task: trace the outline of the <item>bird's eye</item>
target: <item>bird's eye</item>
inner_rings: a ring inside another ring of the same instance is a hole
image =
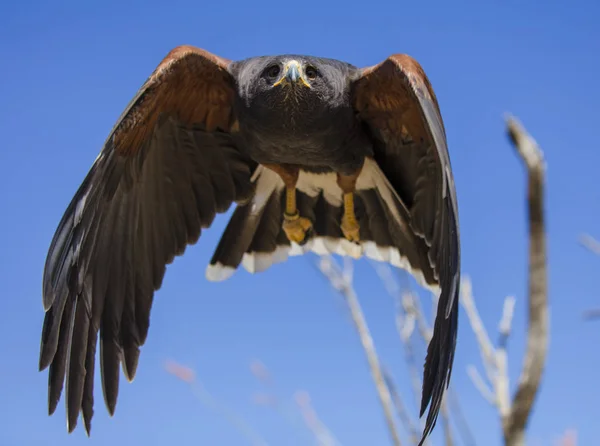
[[[318,72],[317,69],[312,66],[307,66],[305,69],[305,74],[309,80],[314,80],[318,76]]]
[[[281,70],[279,66],[280,65],[273,65],[269,67],[268,67],[266,71],[267,76],[270,78],[275,78],[280,74]]]

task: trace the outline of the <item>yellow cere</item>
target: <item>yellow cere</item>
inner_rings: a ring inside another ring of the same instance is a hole
[[[291,60],[285,64],[284,68],[284,72],[282,76],[278,81],[273,84],[273,86],[284,85],[289,84],[288,77],[288,73],[291,67],[294,65],[299,74],[299,79],[304,86],[311,89],[311,86],[306,79],[302,67],[299,62],[295,60]]]

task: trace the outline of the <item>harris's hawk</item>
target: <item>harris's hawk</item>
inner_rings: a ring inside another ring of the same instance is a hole
[[[442,119],[436,97],[422,67],[408,55],[394,55],[373,67],[359,68],[337,60],[297,55],[256,57],[233,62],[188,45],[172,50],[153,72],[124,111],[60,221],[48,252],[43,278],[43,303],[46,313],[41,338],[40,369],[49,368],[49,413],[54,413],[66,381],[66,408],[69,433],[75,429],[80,411],[89,435],[93,410],[94,365],[99,334],[103,396],[110,415],[114,413],[118,393],[120,365],[128,381],[134,379],[141,347],[146,340],[154,292],[161,287],[167,264],[198,240],[203,228],[210,227],[216,214],[226,212],[234,201],[237,205],[206,270],[209,280],[226,280],[241,264],[250,272],[262,271],[275,263],[308,251],[374,258],[408,270],[422,284],[440,294],[433,335],[425,361],[421,414],[430,406],[423,438],[433,429],[451,372],[457,334],[460,250],[456,195]]]

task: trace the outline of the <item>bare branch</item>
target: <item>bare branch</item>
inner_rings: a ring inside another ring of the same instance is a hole
[[[401,421],[406,427],[410,435],[410,440],[411,444],[416,445],[419,443],[420,436],[402,400],[390,373],[385,369],[383,369],[383,373],[384,379],[390,391],[394,405],[398,416]]]
[[[591,252],[597,255],[600,255],[600,241],[588,234],[581,234],[579,238],[579,243]],[[593,320],[600,319],[600,308],[595,308],[584,311],[583,316],[583,320]]]
[[[530,245],[529,250],[529,315],[525,359],[510,413],[503,421],[505,444],[509,446],[524,445],[525,430],[541,380],[547,354],[549,325],[547,290],[546,237],[544,214],[544,197],[545,167],[542,153],[535,141],[515,118],[507,116],[508,135],[527,168],[528,178],[528,208]]]
[[[402,294],[402,300],[404,308],[407,314],[412,316],[416,321],[418,331],[427,344],[432,340],[433,332],[426,320],[420,306],[418,299],[412,291],[411,289]]]
[[[297,391],[294,396],[295,401],[299,408],[308,429],[314,434],[315,438],[320,446],[339,446],[340,444],[326,426],[319,418],[311,403],[310,395],[305,391]]]
[[[596,308],[598,309],[594,309],[586,310],[583,315],[584,320],[593,320],[600,319],[600,308]]]
[[[243,418],[226,405],[215,398],[201,383],[198,379],[196,373],[190,368],[182,365],[174,361],[168,360],[165,364],[165,370],[190,386],[192,393],[205,405],[221,415],[233,426],[254,446],[268,446],[268,444],[256,430]]]
[[[422,390],[422,383],[413,346],[409,338],[403,339],[402,338],[403,331],[401,326],[398,331],[403,342],[405,353],[405,358],[411,377],[411,382],[416,405],[417,409],[420,405],[420,402]],[[401,307],[401,311],[398,307],[398,313],[404,310],[405,320],[411,319],[412,326],[413,331],[416,326],[415,322],[418,318],[417,313],[417,307],[413,304],[411,291],[407,291],[399,297],[397,295],[396,300],[400,301]],[[421,428],[425,427],[421,421]]]
[[[417,322],[418,332],[428,345],[433,335],[432,330],[428,324],[420,307],[418,300],[412,290],[409,290],[403,293],[402,300],[405,306],[405,310],[412,313]],[[444,433],[445,443],[446,446],[453,446],[454,442],[453,440],[450,422],[450,417],[448,412],[446,395],[444,395],[442,402],[441,408],[442,424]],[[414,362],[414,356],[410,359]],[[416,363],[412,366],[416,368]]]
[[[395,446],[401,446],[400,438],[394,420],[391,396],[388,388],[384,380],[378,356],[358,299],[351,283],[344,279],[348,277],[348,273],[344,274],[336,264],[331,256],[324,256],[320,258],[319,268],[323,275],[327,277],[334,288],[342,293],[347,303],[355,326],[357,330],[370,367],[371,372],[384,413],[390,435]]]
[[[271,386],[273,385],[273,378],[268,368],[263,362],[258,359],[253,359],[250,364],[250,370],[253,375],[258,380],[264,385]]]
[[[484,326],[476,306],[472,291],[472,285],[469,277],[465,275],[461,285],[461,294],[460,303],[463,307],[466,313],[478,343],[481,356],[488,380],[493,384],[495,381],[496,370],[495,351],[488,334]]]
[[[300,428],[304,431],[304,424],[300,422],[296,408],[296,404],[291,408],[288,404],[288,398],[283,398],[276,386],[276,382],[273,375],[266,365],[260,359],[253,359],[250,364],[250,370],[253,375],[265,388],[264,392],[255,393],[253,399],[255,403],[262,406],[269,407],[283,417],[289,424],[295,428]],[[311,434],[316,435],[312,431]]]
[[[510,115],[505,115],[508,136],[514,147],[524,163],[530,176],[533,174],[537,176],[542,183],[544,180],[545,164],[543,154],[536,141],[526,131],[518,119]],[[530,194],[529,199],[532,200],[531,192],[539,192],[539,194],[535,194],[539,200],[539,210],[543,212],[543,188],[536,186],[534,191],[530,190]]]
[[[372,261],[371,263],[376,272],[383,283],[389,295],[393,298],[396,309],[395,316],[397,330],[403,343],[409,339],[414,331],[416,319],[412,313],[406,313],[403,309],[403,303],[401,298],[402,292],[397,280],[393,277],[392,270],[389,265],[381,262]]]
[[[579,236],[579,240],[580,244],[591,252],[597,255],[600,255],[600,242],[592,236],[584,233]]]
[[[490,389],[481,376],[472,365],[466,370],[476,388],[487,401],[496,406],[502,420],[507,417],[511,409],[507,357],[506,349],[511,329],[515,303],[515,297],[509,296],[505,299],[502,316],[499,326],[499,338],[497,348],[492,345],[487,332],[480,318],[474,299],[470,280],[466,277],[462,297],[462,304],[467,314],[469,321],[478,341],[486,374],[493,389]]]
[[[568,429],[564,434],[558,441],[555,442],[556,446],[577,446],[578,441],[577,440],[577,431],[572,429]]]
[[[427,323],[419,304],[419,300],[411,288],[409,282],[405,280],[401,287],[394,275],[389,265],[377,262],[371,262],[390,295],[396,303],[396,326],[405,350],[405,359],[411,375],[414,395],[416,399],[416,404],[419,408],[421,391],[421,381],[410,336],[416,327],[418,332],[426,343],[431,339],[431,330]],[[447,444],[453,444],[449,422],[452,415],[464,444],[468,446],[475,445],[475,441],[459,403],[452,386],[450,386],[447,401],[445,396],[442,415],[444,423],[444,431]],[[435,295],[431,294],[436,306]],[[446,407],[451,404],[452,410]]]
[[[510,334],[512,326],[512,322],[516,300],[514,296],[507,296],[504,303],[503,309],[502,318],[499,324],[499,337],[498,344],[499,348],[505,348],[507,344]]]
[[[467,373],[476,388],[484,398],[487,401],[494,406],[496,405],[496,397],[494,391],[490,389],[477,369],[474,365],[467,365]]]
[[[455,390],[451,385],[446,394],[450,412],[456,425],[464,446],[475,446],[476,443],[469,425],[463,411]]]
[[[449,414],[447,404],[446,395],[444,395],[441,407],[441,413],[445,442],[445,446],[453,446],[454,444],[451,427]]]
[[[509,413],[511,408],[508,372],[507,345],[511,330],[513,314],[516,300],[513,296],[508,296],[505,300],[503,310],[503,314],[499,326],[499,338],[498,345],[495,356],[497,369],[495,386],[496,394],[496,400],[501,418],[504,419]]]

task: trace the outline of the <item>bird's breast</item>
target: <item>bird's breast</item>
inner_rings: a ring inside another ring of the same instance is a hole
[[[371,153],[371,145],[353,119],[341,114],[324,117],[297,116],[292,114],[271,119],[267,119],[263,116],[248,116],[239,118],[241,144],[249,156],[259,163],[264,164],[293,164],[315,168],[327,167],[337,171],[344,171],[360,165],[365,156]]]

